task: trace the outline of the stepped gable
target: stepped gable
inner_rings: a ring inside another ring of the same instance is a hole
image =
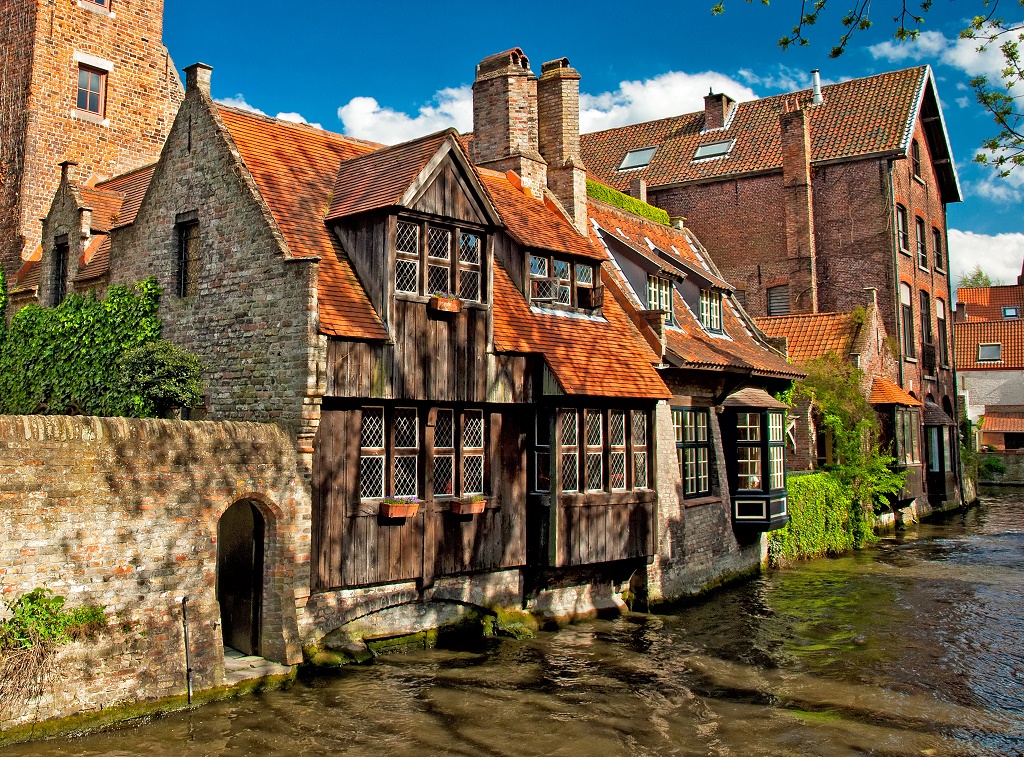
[[[767,335],[774,338],[786,337],[789,357],[794,363],[801,364],[833,353],[844,361],[853,350],[860,325],[853,313],[817,313],[780,316],[757,317],[755,321],[758,327]]]
[[[782,169],[782,143],[778,119],[788,103],[810,106],[813,91],[805,90],[735,104],[723,128],[705,130],[705,115],[703,111],[581,135],[583,160],[592,174],[618,190],[628,192],[633,178],[644,178],[650,188],[671,183],[716,179],[735,174],[773,171]],[[906,152],[922,90],[930,75],[927,66],[921,66],[823,86],[824,103],[808,108],[813,161],[827,161],[892,152]],[[693,161],[698,146],[733,139],[737,140],[727,157]],[[649,164],[644,168],[617,170],[628,150],[658,147]]]
[[[324,222],[339,169],[343,162],[380,148],[375,144],[324,131],[310,126],[277,120],[217,104],[216,108],[257,188],[294,257],[319,257],[318,295],[320,330],[327,335],[356,339],[385,340],[388,336],[338,241]]]

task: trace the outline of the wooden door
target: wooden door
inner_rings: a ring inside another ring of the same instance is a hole
[[[258,655],[263,578],[264,522],[258,510],[248,501],[239,501],[232,505],[222,516],[218,526],[217,597],[220,604],[224,644],[246,654]]]

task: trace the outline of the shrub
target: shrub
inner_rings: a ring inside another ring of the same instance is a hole
[[[1007,468],[999,458],[994,456],[986,456],[979,463],[979,471],[981,479],[992,480],[1007,473]]]
[[[189,408],[201,405],[203,401],[202,366],[195,355],[166,340],[157,340],[134,348],[125,353],[120,362],[120,391],[123,414],[138,417],[165,417],[172,408]]]

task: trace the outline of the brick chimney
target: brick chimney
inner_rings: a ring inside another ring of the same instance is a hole
[[[709,94],[704,97],[705,107],[705,130],[718,129],[723,127],[731,112],[732,108],[735,104],[735,100],[724,94],[717,94],[709,89]]]
[[[1017,280],[1017,284],[1020,286],[1024,286],[1024,263],[1022,263],[1022,273],[1018,276]]]
[[[478,165],[498,171],[514,171],[521,177],[524,187],[528,188],[539,198],[547,184],[547,166],[539,151],[537,107],[538,83],[529,66],[529,61],[519,47],[484,58],[477,66],[473,90],[474,135],[472,143],[473,159]]]
[[[580,74],[571,66],[567,58],[542,63],[538,89],[539,150],[547,165],[547,186],[561,203],[580,232],[587,235],[587,208],[586,175],[580,154],[579,99]]]
[[[647,185],[645,180],[640,177],[632,177],[630,184],[630,195],[642,202],[647,202]]]
[[[789,280],[790,312],[794,314],[817,312],[818,306],[816,283],[816,255],[810,161],[811,153],[808,118],[806,111],[797,107],[790,110],[788,102],[779,120],[782,141],[783,195]]]
[[[186,94],[197,90],[210,96],[212,67],[206,64],[197,62],[185,68],[186,78]]]

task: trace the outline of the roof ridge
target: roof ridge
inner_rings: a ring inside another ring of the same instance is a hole
[[[349,166],[358,161],[366,159],[377,158],[392,150],[411,146],[420,143],[424,143],[449,133],[453,133],[457,136],[457,132],[452,126],[448,128],[426,135],[392,145],[384,145],[376,149],[353,157],[346,160],[341,161],[340,166]]]
[[[243,116],[287,127],[294,127],[313,134],[321,135],[355,144],[376,148],[382,147],[381,143],[361,139],[312,125],[308,123],[302,123],[273,117],[263,113],[258,113],[242,108],[221,103],[215,101],[214,104],[217,109],[224,109]]]
[[[158,161],[153,162],[133,169],[96,183],[93,188],[103,187],[112,183],[140,173],[144,171],[156,168]]]

